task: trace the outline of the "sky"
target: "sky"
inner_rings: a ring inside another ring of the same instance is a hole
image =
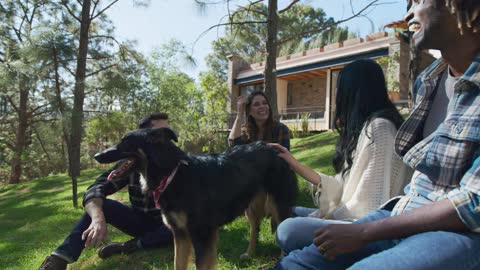
[[[227,13],[227,6],[223,4],[209,5],[206,11],[202,13],[192,0],[151,0],[149,7],[135,7],[132,0],[123,0],[118,2],[108,10],[108,15],[112,20],[116,28],[116,36],[121,40],[136,40],[138,50],[148,55],[154,49],[172,39],[176,39],[182,42],[190,49],[193,47],[193,55],[197,63],[197,67],[180,67],[185,72],[197,80],[199,72],[207,70],[204,59],[211,50],[211,42],[222,35],[224,29],[213,29],[202,36],[194,46],[194,43],[203,32],[212,26],[218,24]],[[358,34],[363,37],[372,32],[380,31],[385,24],[402,18],[406,9],[406,0],[379,0],[379,2],[387,3],[367,10],[368,19],[364,18],[355,18],[341,25],[348,27],[350,31]],[[322,8],[328,16],[333,17],[336,21],[350,17],[352,13],[350,6],[350,1],[354,4],[354,11],[357,12],[367,5],[371,0],[301,0],[302,3]],[[231,0],[230,9],[234,9],[238,5],[248,3],[243,0]],[[290,1],[278,0],[279,9],[286,7]],[[224,2],[220,0],[209,0],[213,2]]]

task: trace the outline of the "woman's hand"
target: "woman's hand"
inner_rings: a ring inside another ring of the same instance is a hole
[[[365,228],[367,223],[361,224],[337,224],[329,225],[315,231],[313,243],[317,248],[327,259],[334,260],[339,255],[356,251],[367,245],[369,241],[366,238]]]
[[[277,155],[280,157],[286,161],[287,161],[288,164],[293,167],[293,166],[297,161],[293,156],[288,150],[288,149],[279,144],[275,143],[269,143],[268,145],[280,151],[281,152]]]
[[[289,164],[290,168],[312,184],[317,185],[321,182],[321,179],[318,173],[314,171],[310,168],[302,164],[297,160],[296,160],[290,152],[286,148],[279,144],[275,143],[269,143],[268,145],[279,150],[279,152],[278,156],[283,159]]]
[[[237,114],[244,114],[246,109],[247,96],[242,95],[237,98]]]

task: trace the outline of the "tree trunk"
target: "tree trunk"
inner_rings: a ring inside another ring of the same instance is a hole
[[[276,77],[276,67],[277,45],[278,12],[277,9],[278,9],[277,0],[269,0],[268,3],[267,33],[266,50],[266,61],[264,73],[265,94],[269,97],[271,105],[272,112],[275,119],[278,115]]]
[[[17,113],[18,115],[18,124],[16,132],[16,141],[14,147],[14,155],[12,159],[11,168],[11,172],[9,182],[9,184],[15,184],[20,182],[20,178],[22,174],[22,156],[24,152],[26,144],[26,136],[28,125],[28,115],[27,111],[29,91],[26,76],[22,74],[19,84],[20,95],[20,99]]]
[[[62,151],[61,156],[63,157],[62,161],[66,161],[65,150],[65,145],[67,145],[67,149],[70,149],[69,144],[68,129],[65,120],[65,110],[63,106],[63,102],[62,97],[60,81],[59,67],[58,52],[55,45],[53,47],[53,59],[55,74],[55,85],[56,95],[58,110],[60,114],[60,123],[62,131],[63,139],[61,147]],[[61,172],[64,172],[68,167],[67,162],[62,162]]]
[[[88,49],[89,32],[90,22],[91,24],[90,12],[91,0],[84,0],[82,7],[82,14],[80,30],[79,48],[78,53],[76,73],[75,77],[74,96],[74,101],[71,119],[70,149],[69,152],[69,170],[72,180],[72,199],[74,207],[78,207],[77,196],[77,179],[80,174],[80,153],[83,128],[82,129],[83,121],[83,107],[85,95],[86,64]]]

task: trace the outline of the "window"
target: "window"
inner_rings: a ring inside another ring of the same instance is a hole
[[[253,92],[256,91],[264,91],[264,87],[263,83],[258,83],[260,84],[256,84],[244,85],[240,86],[239,96],[240,95],[248,95]]]

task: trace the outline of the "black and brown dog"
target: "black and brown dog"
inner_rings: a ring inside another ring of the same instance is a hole
[[[140,172],[143,192],[153,192],[157,204],[162,209],[164,221],[173,230],[175,249],[175,270],[187,270],[192,246],[195,253],[196,268],[200,270],[214,269],[216,261],[216,247],[219,227],[232,221],[245,211],[250,224],[250,240],[246,255],[251,256],[257,242],[260,223],[263,217],[269,214],[272,218],[272,229],[289,216],[297,194],[297,181],[295,175],[286,162],[277,156],[278,151],[262,143],[256,143],[234,147],[223,154],[193,155],[186,154],[173,143],[177,138],[173,131],[167,128],[135,130],[127,134],[118,145],[99,153],[94,157],[101,163],[110,163],[124,159],[123,163],[110,176],[112,180],[133,170]]]

